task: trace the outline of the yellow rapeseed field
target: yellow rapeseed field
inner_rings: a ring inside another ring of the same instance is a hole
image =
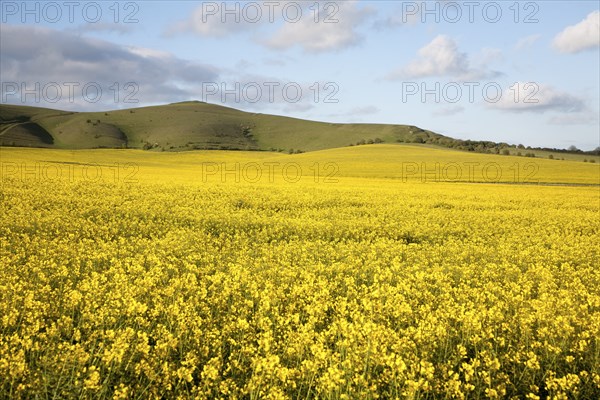
[[[0,213],[0,398],[197,399],[444,399],[511,398],[600,399],[600,165],[587,163],[471,154],[414,147],[381,145],[290,155],[261,152],[214,152],[160,153],[126,150],[67,151],[1,148]]]

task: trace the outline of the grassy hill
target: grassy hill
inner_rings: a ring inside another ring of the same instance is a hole
[[[441,135],[412,126],[375,124],[334,124],[277,116],[245,112],[222,106],[192,101],[159,106],[104,112],[82,112],[78,113],[24,106],[0,105],[0,144],[6,146],[49,147],[71,149],[98,148],[129,148],[171,150],[213,149],[226,150],[267,150],[284,152],[299,151],[310,151],[347,146],[351,144],[374,142],[423,141],[433,138],[445,138]]]
[[[445,136],[411,125],[326,123],[272,115],[246,112],[218,105],[194,101],[166,105],[102,112],[70,112],[43,108],[0,104],[0,146],[53,148],[64,149],[125,148],[159,151],[206,150],[256,150],[286,153],[298,153],[359,145],[384,143],[389,144],[403,143],[418,144],[438,149],[443,148],[471,152],[571,161],[600,162],[599,150],[588,152],[526,147],[488,141],[461,140]]]

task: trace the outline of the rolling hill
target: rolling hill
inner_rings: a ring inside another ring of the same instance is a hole
[[[340,123],[319,122],[281,116],[247,112],[223,106],[196,101],[188,101],[165,105],[101,112],[73,112],[28,106],[0,104],[0,146],[70,149],[124,148],[162,151],[211,150],[237,150],[300,153],[358,145],[383,143],[390,144],[399,143],[418,144],[429,147],[462,150],[470,152],[555,159],[556,160],[600,162],[600,149],[589,151],[525,147],[487,141],[477,141],[456,139],[410,125]]]
[[[310,121],[286,117],[246,112],[222,106],[192,101],[166,105],[105,112],[72,112],[24,106],[0,105],[0,145],[9,146],[42,147],[73,149],[96,148],[131,148],[169,150],[173,151],[197,149],[210,150],[235,150],[310,151],[347,146],[351,144],[375,142],[425,142],[431,139],[443,139],[444,136],[412,126],[376,124],[338,124]]]

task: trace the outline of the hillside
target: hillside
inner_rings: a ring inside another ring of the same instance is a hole
[[[413,126],[374,124],[333,124],[264,114],[250,113],[222,106],[199,102],[184,102],[166,105],[105,112],[69,112],[24,106],[0,105],[0,146],[46,147],[70,149],[99,148],[130,148],[168,150],[173,151],[198,149],[241,150],[266,150],[286,152],[311,151],[371,142],[423,142],[433,139],[441,139],[445,137]]]
[[[0,146],[53,148],[62,149],[126,148],[161,151],[210,150],[255,150],[289,153],[297,153],[368,144],[385,143],[389,144],[400,143],[418,144],[435,148],[447,148],[470,152],[573,161],[600,162],[599,150],[589,151],[525,147],[489,141],[462,140],[445,136],[411,125],[328,123],[257,113],[251,113],[223,106],[196,101],[190,101],[164,105],[103,112],[72,112],[35,107],[0,104]]]

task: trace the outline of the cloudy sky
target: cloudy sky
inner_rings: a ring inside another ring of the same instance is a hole
[[[408,2],[404,1],[277,1],[231,2],[161,1],[31,2],[1,1],[0,64],[3,103],[35,105],[63,109],[100,111],[197,99],[249,111],[335,122],[368,122],[412,124],[457,138],[502,141],[534,146],[594,148],[600,145],[600,54],[599,1]]]

